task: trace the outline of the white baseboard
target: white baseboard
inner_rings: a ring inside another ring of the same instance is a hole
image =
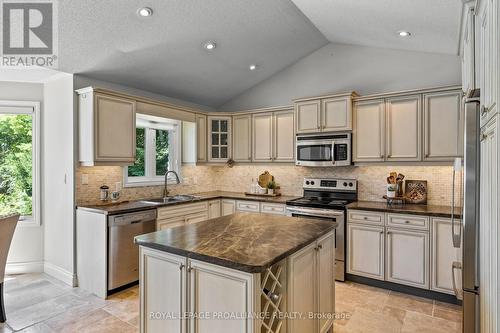
[[[72,287],[76,287],[77,285],[77,281],[76,274],[74,274],[58,266],[48,262],[44,262],[44,267],[43,271],[47,274],[55,278]]]
[[[14,263],[7,263],[6,266],[6,274],[20,274],[33,273],[44,272],[44,262],[40,261],[35,261],[37,262]]]

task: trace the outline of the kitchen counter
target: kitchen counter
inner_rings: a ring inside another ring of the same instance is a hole
[[[286,196],[268,197],[247,195],[240,192],[218,191],[195,193],[196,199],[191,201],[184,201],[165,203],[148,203],[141,200],[137,200],[114,203],[107,203],[96,205],[80,205],[76,208],[97,213],[101,213],[107,215],[113,215],[158,208],[159,207],[169,206],[209,200],[224,199],[244,200],[265,202],[278,203],[284,204],[286,201],[298,198],[294,196]]]
[[[426,205],[409,204],[399,205],[395,205],[389,206],[386,202],[364,201],[358,201],[347,205],[347,209],[352,209],[372,211],[407,214],[422,215],[438,217],[451,218],[451,206]],[[454,218],[461,218],[461,212],[459,208],[455,208],[454,213]]]
[[[138,236],[134,239],[138,245],[163,251],[250,273],[260,273],[270,266],[278,262],[335,229],[335,223],[313,219],[254,213],[238,213],[205,221]]]

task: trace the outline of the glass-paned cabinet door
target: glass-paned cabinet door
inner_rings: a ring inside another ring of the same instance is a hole
[[[209,126],[210,130],[209,137],[209,150],[210,156],[209,160],[214,161],[220,161],[224,162],[230,157],[231,147],[230,133],[231,129],[230,117],[209,117]]]

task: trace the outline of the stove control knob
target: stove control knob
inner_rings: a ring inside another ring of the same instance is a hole
[[[311,185],[314,185],[316,183],[313,181],[311,181]]]
[[[347,182],[344,182],[343,185],[345,187],[347,187],[348,183],[347,185]]]
[[[352,181],[351,183],[350,181],[349,186],[352,187],[353,185]]]
[[[306,181],[306,185],[309,185],[311,183],[308,181]]]

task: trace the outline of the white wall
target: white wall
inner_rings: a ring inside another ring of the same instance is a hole
[[[114,83],[99,80],[76,74],[78,75],[74,75],[74,90],[78,89],[83,88],[90,86],[109,89],[132,95],[137,96],[143,97],[187,107],[201,110],[210,111],[215,111],[214,108],[185,101],[153,93],[147,91],[134,88]]]
[[[355,91],[362,95],[411,89],[460,84],[461,80],[461,69],[459,56],[378,48],[341,44],[330,43],[302,59],[223,105],[218,110],[225,111],[234,111],[265,107],[291,104],[293,99],[297,98],[337,92]]]
[[[61,73],[46,81],[44,85],[44,110],[42,118],[42,131],[43,135],[42,146],[42,218],[44,230],[45,244],[44,248],[45,272],[71,285],[75,285],[74,244],[74,128],[73,89],[73,75]]]
[[[9,253],[6,273],[20,273],[30,271],[43,271],[44,252],[43,239],[43,226],[23,226],[21,223],[16,229]],[[0,100],[31,101],[41,102],[41,115],[44,111],[43,94],[43,84],[39,83],[30,83],[10,82],[0,81]]]

